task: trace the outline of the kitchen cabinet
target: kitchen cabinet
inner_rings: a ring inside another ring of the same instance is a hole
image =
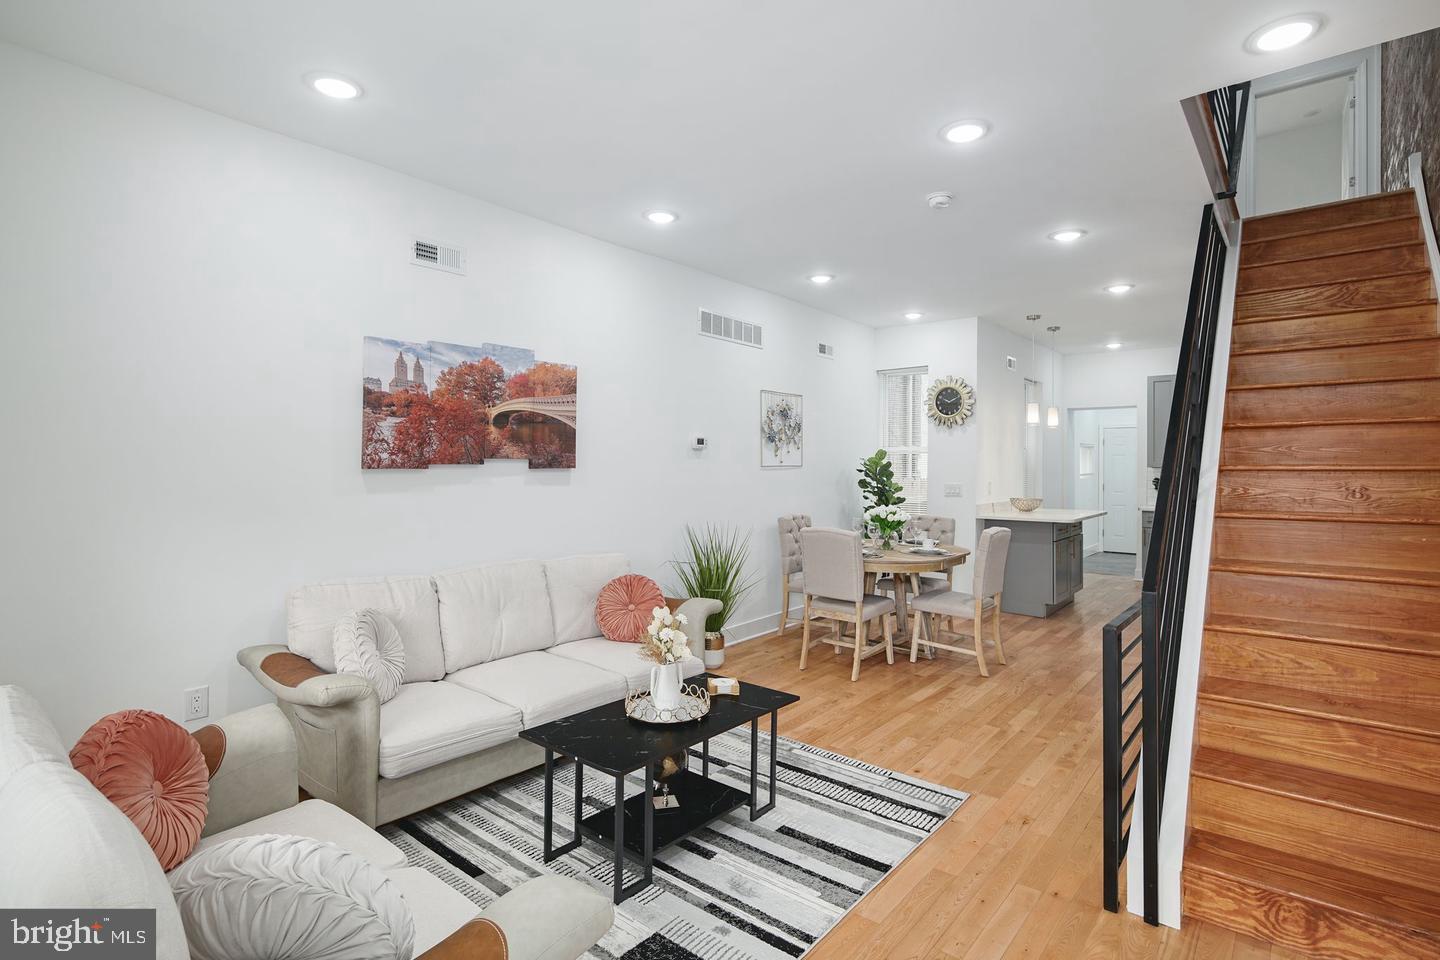
[[[1074,596],[1084,585],[1083,522],[1034,522],[1017,518],[984,518],[985,527],[1008,527],[1012,532],[1006,568],[1001,610],[1030,616],[1045,617],[1073,602]]]
[[[1169,375],[1147,377],[1147,464],[1150,468],[1159,469],[1163,467],[1163,462],[1166,438],[1168,431],[1176,376]]]

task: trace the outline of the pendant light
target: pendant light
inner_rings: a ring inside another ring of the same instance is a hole
[[[1040,406],[1037,398],[1036,400],[1027,400],[1025,407],[1025,422],[1029,425],[1038,425],[1040,421]],[[1032,377],[1035,371],[1035,347],[1036,331],[1040,315],[1036,314],[1026,316],[1032,322],[1032,361],[1030,370]]]
[[[1048,331],[1051,335],[1051,378],[1050,382],[1051,400],[1047,413],[1046,423],[1048,428],[1059,428],[1059,411],[1055,402],[1056,396],[1055,371],[1055,335],[1061,327],[1057,326],[1048,326]]]

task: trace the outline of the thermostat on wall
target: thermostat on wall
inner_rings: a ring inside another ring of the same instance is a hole
[[[702,436],[697,436],[693,439],[692,446],[692,450],[705,450],[708,446],[706,438]]]

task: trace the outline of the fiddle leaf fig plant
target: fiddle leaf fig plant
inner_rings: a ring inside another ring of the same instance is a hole
[[[903,504],[906,498],[901,493],[902,487],[895,479],[893,466],[885,449],[878,449],[874,454],[862,460],[857,472],[861,475],[858,484],[864,500],[865,509]]]

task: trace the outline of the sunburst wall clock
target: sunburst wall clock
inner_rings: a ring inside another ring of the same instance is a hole
[[[927,414],[937,425],[948,428],[965,423],[973,414],[976,399],[974,389],[964,380],[957,377],[944,377],[932,382],[927,397]]]

